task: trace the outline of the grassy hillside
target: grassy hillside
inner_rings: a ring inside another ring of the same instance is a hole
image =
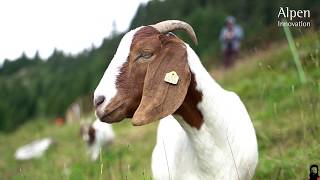
[[[309,172],[309,166],[313,163],[320,164],[320,76],[320,44],[319,33],[301,37],[296,43],[307,78],[307,83],[303,85],[301,84],[290,52],[286,44],[273,46],[270,51],[260,53],[255,57],[251,58],[231,71],[224,74],[221,83],[226,89],[230,89],[238,93],[246,105],[253,121],[255,126],[258,140],[260,157],[259,164],[256,174],[256,179],[263,179],[266,177],[271,177],[271,179],[306,179]]]
[[[291,55],[286,43],[275,44],[267,50],[252,54],[246,58],[234,68],[226,72],[219,70],[212,70],[213,77],[225,88],[236,92],[245,103],[252,118],[256,130],[259,147],[259,164],[256,172],[255,179],[307,179],[310,164],[315,163],[320,165],[320,55],[320,34],[309,34],[301,37],[296,43],[307,78],[307,84],[300,83]],[[0,171],[1,179],[112,179],[151,179],[150,160],[152,151],[155,141],[157,123],[141,127],[132,127],[128,121],[113,125],[117,135],[114,145],[102,153],[101,160],[95,163],[90,162],[86,156],[85,145],[80,138],[78,125],[55,126],[40,118],[35,121],[30,121],[11,134],[0,134]],[[57,141],[43,158],[25,162],[18,162],[13,159],[13,155],[16,148],[39,137],[51,136]]]
[[[114,145],[102,153],[101,160],[92,163],[87,156],[85,143],[80,138],[79,126],[74,124],[73,125],[57,126],[53,124],[48,124],[48,120],[38,119],[20,127],[15,133],[7,135],[0,135],[0,171],[1,179],[37,179],[41,180],[46,179],[72,179],[76,180],[87,179],[143,179],[150,179],[151,175],[150,168],[150,158],[155,138],[156,124],[152,124],[145,127],[132,127],[130,123],[126,122],[119,123],[114,126],[117,135],[117,139]],[[23,162],[15,161],[13,156],[16,148],[24,144],[28,143],[37,138],[47,137],[50,136],[55,140],[55,144],[50,148],[45,156],[39,159]]]

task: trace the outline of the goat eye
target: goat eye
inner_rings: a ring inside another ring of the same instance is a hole
[[[153,53],[147,52],[143,53],[142,53],[141,57],[145,58],[143,59],[148,59],[152,57],[153,55]]]
[[[136,56],[135,61],[137,61],[141,62],[148,61],[154,54],[151,52],[141,52]]]

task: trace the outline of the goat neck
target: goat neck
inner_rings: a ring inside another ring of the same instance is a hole
[[[188,62],[192,76],[188,92],[182,105],[175,113],[183,118],[178,118],[179,123],[185,131],[192,147],[192,156],[196,157],[196,161],[198,169],[204,178],[212,178],[213,173],[218,177],[225,177],[225,175],[220,173],[230,172],[229,177],[245,177],[252,176],[255,169],[257,149],[255,133],[249,116],[243,104],[239,98],[235,93],[224,90],[211,76],[201,63],[195,52],[186,44],[188,56]],[[251,154],[255,157],[247,157],[247,154]],[[249,172],[252,168],[252,173]],[[249,162],[243,162],[247,160]],[[251,160],[255,162],[251,163]]]

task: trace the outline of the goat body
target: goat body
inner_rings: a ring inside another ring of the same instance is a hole
[[[39,158],[43,156],[43,155],[47,150],[53,142],[54,141],[50,138],[44,138],[42,139],[36,140],[32,142],[17,149],[17,150],[15,154],[15,159],[20,160],[27,160],[35,158]]]
[[[239,98],[235,93],[224,90],[214,81],[202,65],[198,57],[190,47],[186,44],[188,56],[189,67],[194,74],[197,85],[196,89],[201,92],[203,96],[202,101],[196,105],[203,115],[204,121],[200,129],[192,127],[179,117],[177,117],[178,121],[172,116],[169,116],[160,120],[157,137],[157,143],[154,149],[152,157],[152,169],[155,180],[173,179],[176,180],[211,179],[251,179],[257,164],[258,154],[255,132],[249,116],[243,104]]]
[[[81,132],[83,140],[87,143],[88,149],[88,156],[89,154],[91,160],[95,162],[98,158],[100,153],[100,148],[110,145],[113,141],[115,137],[115,135],[111,124],[101,122],[98,118],[91,125],[87,127],[83,126],[81,128]]]

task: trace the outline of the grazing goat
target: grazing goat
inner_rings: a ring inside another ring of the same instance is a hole
[[[81,135],[83,139],[87,144],[88,148],[88,153],[92,161],[96,161],[98,159],[100,151],[100,148],[102,148],[112,143],[115,137],[115,135],[112,128],[112,125],[105,123],[102,122],[98,119],[91,124],[82,124],[80,130]]]
[[[164,180],[168,179],[179,180],[199,179],[203,180],[222,179],[251,179],[254,174],[258,159],[258,152],[255,131],[247,111],[244,105],[236,94],[225,90],[217,84],[203,66],[197,55],[190,46],[171,33],[167,33],[176,30],[185,30],[196,44],[197,42],[196,36],[191,26],[184,22],[176,20],[167,20],[154,25],[139,27],[126,33],[122,39],[115,54],[94,93],[94,103],[97,117],[102,121],[109,123],[119,122],[127,117],[132,118],[133,125],[143,125],[161,119],[158,129],[157,143],[152,154],[152,168],[154,179],[159,180]],[[177,115],[175,119],[172,115]]]
[[[48,138],[39,139],[32,142],[17,149],[17,150],[15,154],[15,159],[18,160],[27,160],[35,158],[39,158],[43,156],[44,154],[48,149],[54,141],[50,138],[46,137]]]

